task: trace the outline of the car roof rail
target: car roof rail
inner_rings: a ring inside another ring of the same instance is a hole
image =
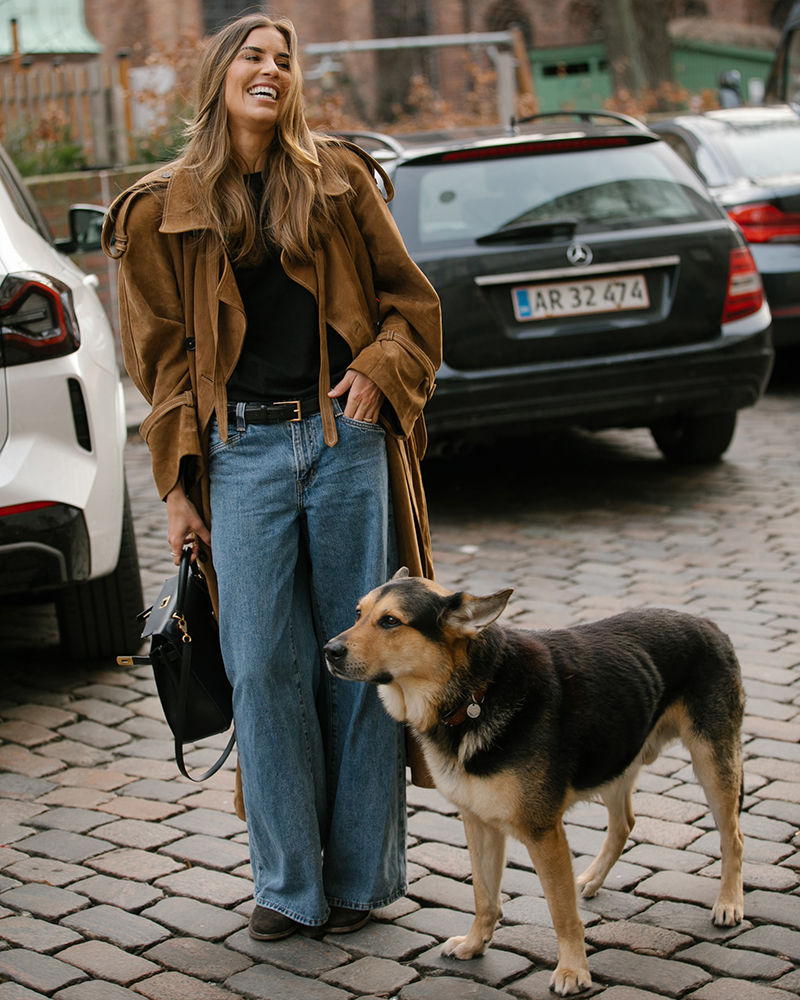
[[[384,133],[360,130],[337,130],[331,134],[349,141],[354,141],[357,145],[359,139],[369,139],[384,146],[386,150],[390,150],[393,156],[399,156],[403,154],[404,146],[392,137]]]
[[[563,110],[533,114],[514,121],[514,125],[526,124],[537,120],[570,116],[577,118],[582,121],[590,122],[597,118],[607,118],[614,119],[637,128],[642,131],[649,131],[648,127],[636,118],[618,112],[604,111]]]

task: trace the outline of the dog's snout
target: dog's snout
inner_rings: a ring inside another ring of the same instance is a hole
[[[345,643],[339,640],[335,639],[327,643],[324,647],[324,652],[327,659],[331,662],[336,662],[341,660],[347,655],[347,647]]]

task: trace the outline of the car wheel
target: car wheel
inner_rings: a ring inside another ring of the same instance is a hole
[[[656,444],[666,458],[671,461],[690,463],[710,463],[719,460],[730,444],[734,434],[737,415],[735,411],[727,413],[701,416],[679,416],[661,421],[653,425],[650,429]]]
[[[135,619],[143,607],[143,596],[130,502],[126,483],[125,487],[122,532],[119,559],[116,569],[107,576],[69,586],[57,594],[56,605],[62,647],[71,659],[94,659],[133,654],[141,644],[141,624]]]

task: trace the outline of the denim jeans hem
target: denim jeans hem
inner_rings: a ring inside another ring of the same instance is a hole
[[[382,900],[374,901],[366,904],[359,902],[337,898],[327,898],[329,905],[355,910],[369,911],[383,908],[403,897],[406,893],[408,887],[406,882],[403,885]]]

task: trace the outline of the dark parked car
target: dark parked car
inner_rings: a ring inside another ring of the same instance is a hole
[[[776,347],[800,343],[800,118],[787,104],[773,107],[741,107],[695,115],[683,115],[652,126],[698,173],[744,233],[761,275],[773,318],[773,340]]]
[[[426,416],[433,451],[556,425],[579,425],[592,429],[646,426],[667,458],[685,461],[714,461],[726,450],[733,436],[737,411],[759,400],[771,371],[770,315],[746,240],[696,175],[666,143],[633,119],[586,111],[570,117],[539,116],[519,125],[513,134],[492,130],[396,137],[363,133],[346,135],[382,160],[395,185],[394,215],[410,252],[441,295],[444,325],[444,360]]]

